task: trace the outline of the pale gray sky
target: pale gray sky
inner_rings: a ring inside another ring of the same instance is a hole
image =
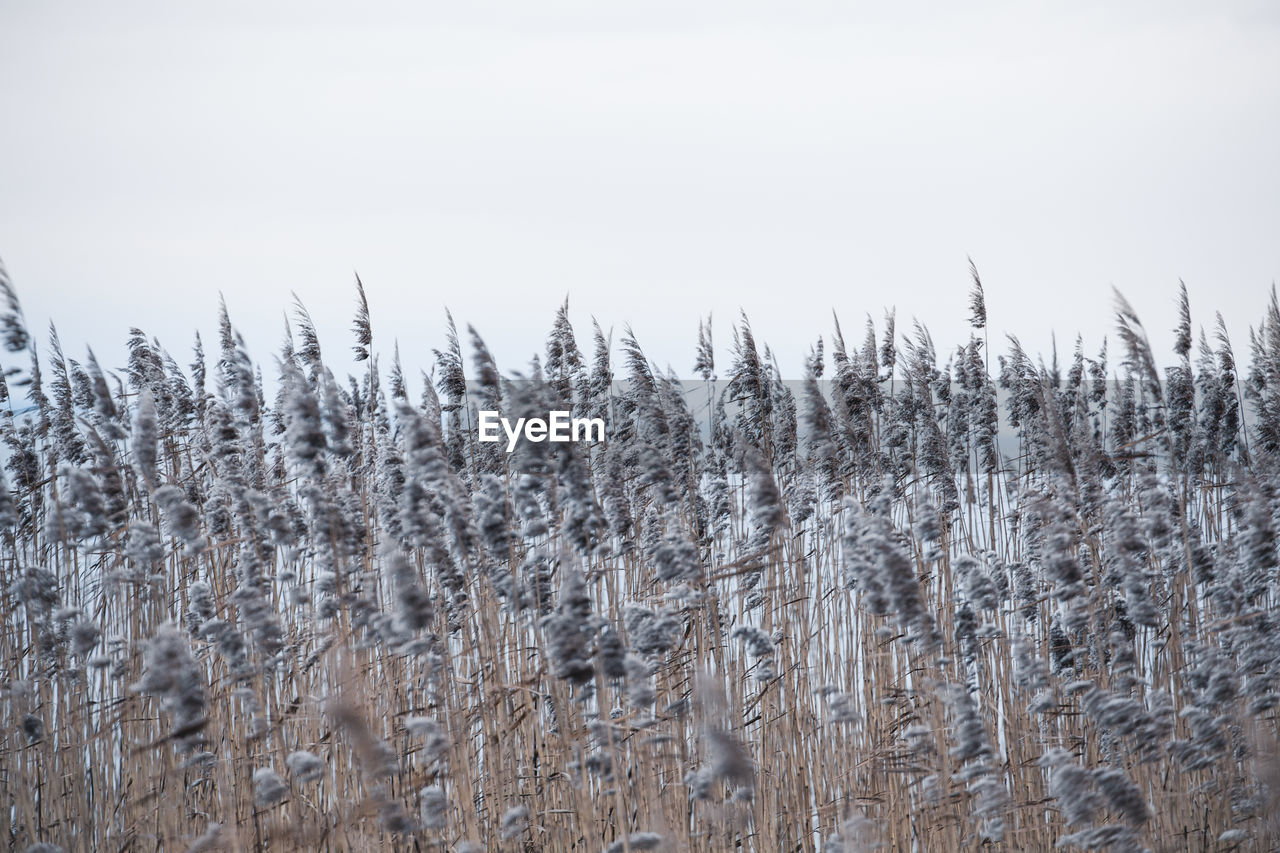
[[[966,337],[967,254],[983,271],[993,330],[1015,330],[1032,349],[1084,332],[1092,350],[1111,329],[1110,285],[1126,292],[1167,354],[1178,278],[1187,279],[1198,323],[1224,312],[1241,348],[1280,270],[1280,9],[1272,2],[709,2],[265,3],[7,2],[0,7],[0,251],[37,328],[53,317],[72,353],[86,341],[115,364],[129,325],[143,325],[185,363],[193,329],[213,331],[219,290],[259,358],[275,350],[292,290],[311,308],[330,354],[347,353],[355,268],[366,282],[382,350],[398,337],[407,367],[428,366],[430,347],[442,345],[443,307],[479,328],[505,369],[521,368],[541,343],[566,292],[582,339],[594,314],[605,325],[630,323],[653,358],[688,373],[699,316],[713,310],[722,353],[739,307],[792,375],[836,308],[849,332],[896,304],[900,328],[919,316],[942,347]]]

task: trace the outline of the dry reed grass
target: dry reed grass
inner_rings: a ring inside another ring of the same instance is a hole
[[[369,372],[343,390],[326,371],[313,327],[300,309],[271,403],[226,315],[209,392],[202,351],[188,372],[139,332],[122,378],[65,357],[56,338],[40,362],[6,278],[9,384],[22,379],[35,411],[2,417],[9,483],[1,504],[1,834],[15,850],[167,850],[1048,850],[1065,841],[1113,849],[1265,850],[1276,846],[1276,547],[1280,318],[1273,299],[1258,334],[1247,388],[1257,415],[1247,434],[1237,417],[1242,387],[1226,337],[1160,377],[1131,308],[1120,308],[1127,367],[1108,393],[1106,361],[1080,358],[1065,376],[1033,365],[1016,344],[994,379],[977,336],[941,371],[925,330],[848,349],[838,336],[829,361],[818,349],[805,385],[783,384],[742,321],[736,329],[731,380],[715,384],[709,321],[700,331],[698,391],[667,380],[626,340],[626,384],[615,382],[598,328],[594,365],[579,353],[562,309],[538,374],[521,382],[502,381],[477,335],[472,381],[453,330],[421,403],[409,404],[398,361],[381,375],[362,289],[355,334]],[[474,407],[485,404],[518,414],[558,404],[610,418],[609,440],[589,446],[528,444],[509,457],[473,440]],[[975,272],[975,328],[987,318]],[[1009,409],[995,421],[997,385]]]

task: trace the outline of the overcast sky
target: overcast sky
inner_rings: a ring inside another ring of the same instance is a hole
[[[714,311],[722,359],[739,308],[792,376],[836,309],[849,333],[896,305],[901,328],[918,316],[943,349],[964,339],[969,254],[983,273],[994,331],[1015,331],[1036,351],[1084,332],[1091,351],[1111,329],[1111,285],[1127,294],[1167,357],[1178,278],[1187,280],[1197,323],[1222,310],[1242,350],[1280,268],[1280,8],[1274,2],[743,2],[675,2],[267,3],[7,2],[0,9],[0,251],[36,328],[54,318],[70,355],[91,342],[105,362],[118,364],[128,327],[142,325],[185,363],[193,331],[214,332],[219,291],[255,354],[270,364],[293,291],[312,311],[329,354],[346,358],[356,270],[367,285],[380,350],[398,337],[407,369],[428,365],[430,347],[441,346],[445,307],[480,330],[506,370],[528,364],[566,293],[583,344],[593,315],[619,330],[628,322],[653,359],[688,374],[699,316]]]

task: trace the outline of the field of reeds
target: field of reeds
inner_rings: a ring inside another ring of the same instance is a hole
[[[989,341],[981,282],[973,272],[970,340],[939,350],[925,328],[895,329],[893,314],[848,336],[835,324],[811,349],[804,379],[786,383],[744,316],[720,350],[699,322],[685,382],[656,368],[630,333],[577,339],[565,306],[553,314],[545,352],[518,373],[500,371],[478,333],[442,318],[435,364],[409,370],[378,336],[358,281],[352,340],[321,341],[300,303],[284,348],[255,360],[224,309],[217,342],[171,351],[143,330],[128,330],[128,363],[116,370],[26,326],[14,285],[0,272],[4,475],[0,482],[0,834],[15,851],[634,851],[1271,850],[1280,842],[1280,638],[1277,521],[1280,517],[1280,311],[1273,291],[1243,352],[1234,350],[1220,319],[1200,331],[1183,292],[1174,353],[1153,354],[1135,311],[1118,296],[1113,347],[1041,363],[1009,336]],[[481,444],[477,410],[517,417],[562,409],[608,422],[604,442]],[[355,346],[359,376],[338,379],[323,356]]]

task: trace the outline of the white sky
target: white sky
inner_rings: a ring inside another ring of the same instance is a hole
[[[699,316],[713,310],[724,365],[731,321],[741,307],[793,377],[816,336],[829,337],[833,307],[855,339],[866,315],[896,304],[901,328],[920,317],[943,349],[966,338],[967,254],[982,270],[993,331],[1014,330],[1033,351],[1084,332],[1091,351],[1112,330],[1110,285],[1129,296],[1167,357],[1178,278],[1188,281],[1196,321],[1210,326],[1215,308],[1225,314],[1241,351],[1280,270],[1280,9],[1272,2],[829,2],[514,2],[370,4],[225,2],[205,4],[7,1],[0,8],[0,252],[38,330],[54,317],[70,355],[92,342],[104,362],[118,364],[128,326],[143,326],[185,363],[193,330],[213,334],[219,290],[255,354],[270,366],[293,290],[317,319],[328,354],[346,359],[357,269],[369,291],[379,349],[398,337],[407,370],[429,365],[430,347],[443,345],[444,306],[479,328],[504,369],[520,369],[542,344],[556,307],[566,294],[585,350],[592,315],[620,330],[628,321],[653,359],[689,374]]]

